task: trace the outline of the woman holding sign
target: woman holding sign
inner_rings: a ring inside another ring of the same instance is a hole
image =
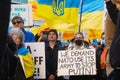
[[[72,47],[74,48],[70,50],[81,50],[86,49],[85,45],[84,44],[84,38],[83,33],[79,32],[81,33],[76,33],[74,37],[75,39],[75,46]],[[69,80],[93,80],[95,78],[93,76],[89,75],[73,75],[75,76],[70,76]],[[87,48],[89,48],[88,46]]]

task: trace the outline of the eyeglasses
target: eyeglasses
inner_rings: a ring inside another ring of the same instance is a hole
[[[19,24],[22,22],[20,21],[16,21],[18,22],[13,22],[13,25],[17,24],[15,23]]]

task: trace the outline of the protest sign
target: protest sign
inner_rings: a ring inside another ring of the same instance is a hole
[[[11,21],[14,16],[18,16],[22,17],[22,18],[24,22],[24,26],[33,26],[33,22],[32,13],[32,6],[28,4],[19,4],[15,5],[17,4],[12,4],[11,7],[10,22],[9,26],[12,27],[13,26],[11,22]]]
[[[96,75],[96,58],[95,49],[85,49],[81,50],[68,50],[58,51],[58,76],[73,75]]]
[[[45,79],[46,77],[45,69],[46,71],[45,66],[45,46],[44,42],[36,42],[38,43],[34,42],[32,43],[25,43],[25,45],[29,50],[33,59],[33,60],[35,64],[34,77],[34,79]]]

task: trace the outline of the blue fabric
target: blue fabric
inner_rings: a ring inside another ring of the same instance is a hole
[[[11,31],[13,27],[8,27],[8,32],[10,32]]]
[[[29,51],[26,47],[22,47],[18,49],[17,52],[19,55],[24,55],[25,56]]]
[[[35,38],[32,32],[27,31],[24,29],[22,29],[23,32],[25,37],[24,42],[35,42]]]
[[[93,39],[93,44],[96,45],[98,44],[98,40],[97,39]]]
[[[35,42],[35,38],[33,33],[28,31],[27,31],[23,28],[22,30],[24,34],[25,37],[24,42]],[[8,32],[10,32],[11,31],[13,27],[9,27],[11,28],[8,28]]]
[[[72,8],[70,7],[74,8],[78,8],[79,6],[80,0],[54,0],[57,4],[61,4],[59,3],[62,2],[65,4],[65,8]],[[52,6],[50,5],[54,4],[52,2],[52,0],[38,0],[38,4],[43,4]]]
[[[94,12],[99,11],[103,11],[104,9],[104,0],[81,0],[83,1],[82,7],[82,14],[83,13]],[[81,10],[79,10],[80,12],[81,11]],[[81,7],[81,5],[79,6]],[[80,7],[79,9],[80,9],[81,9]],[[79,15],[80,13],[79,11]]]

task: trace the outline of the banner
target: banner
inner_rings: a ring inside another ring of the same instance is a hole
[[[45,79],[46,77],[46,73],[45,60],[45,46],[44,42],[40,42],[38,43],[32,42],[34,43],[25,43],[25,45],[29,50],[32,56],[33,60],[35,64],[34,75],[34,79]]]
[[[90,30],[92,29],[88,30],[89,41],[90,40],[92,40],[96,38],[100,39],[101,38],[102,30]]]
[[[58,76],[77,75],[96,75],[96,56],[95,49],[84,49],[82,50],[69,50],[59,51],[58,54]]]
[[[70,31],[79,31],[77,30],[78,28],[78,16],[79,6],[80,0],[38,0],[38,4],[37,8],[36,13],[38,16],[45,19],[48,25],[50,25],[51,28],[54,28],[62,32],[64,32],[66,30],[71,29],[68,31],[72,30]],[[61,27],[62,24],[62,29]]]
[[[32,7],[32,14],[33,20],[43,20],[41,18],[36,15],[37,5],[37,1],[29,1],[28,4],[30,4]]]
[[[82,4],[83,5],[80,5],[79,12],[80,15],[82,15],[81,28],[83,30],[85,30],[88,29],[86,30],[91,29],[98,30],[102,30],[103,22],[104,18],[103,20],[104,16],[104,0],[91,0],[93,1],[89,0],[81,0],[83,1]],[[81,9],[82,7],[82,10],[80,10]]]

